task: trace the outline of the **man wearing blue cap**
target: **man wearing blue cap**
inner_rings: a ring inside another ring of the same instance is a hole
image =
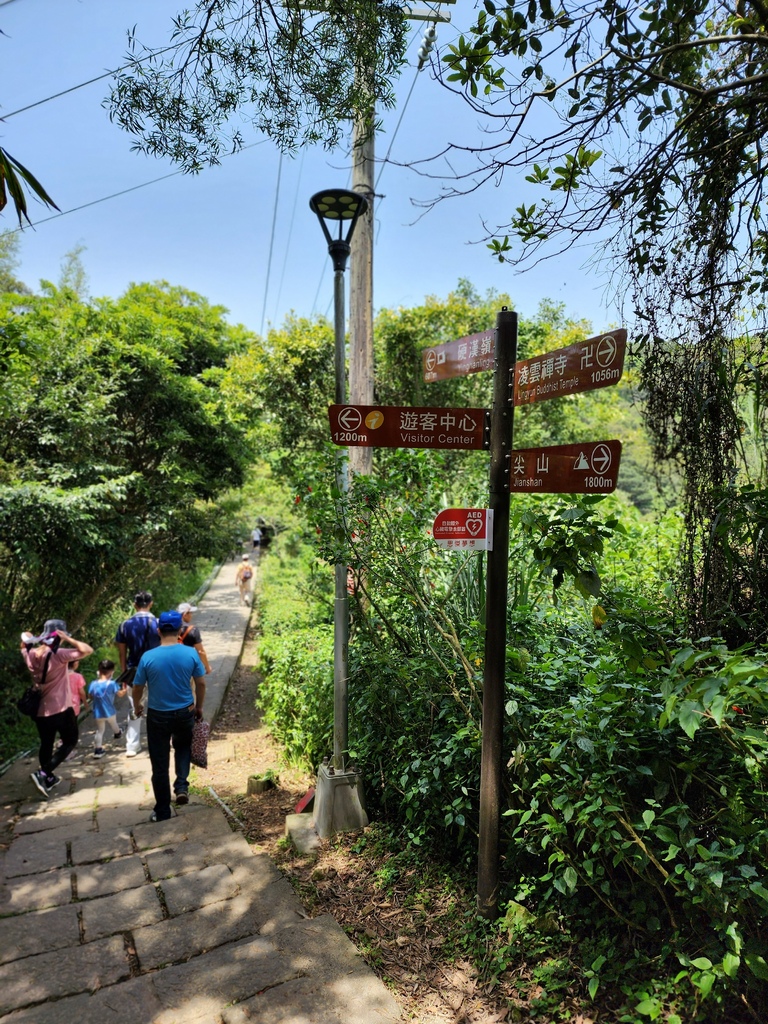
[[[205,668],[195,648],[177,642],[182,626],[182,615],[177,611],[166,611],[159,616],[158,627],[160,646],[145,652],[140,659],[133,684],[134,713],[140,717],[143,713],[144,686],[148,686],[147,709],[147,743],[152,769],[152,784],[156,805],[151,820],[160,821],[171,818],[170,747],[173,742],[176,778],[173,787],[176,805],[188,804],[188,777],[190,769],[192,733],[195,719],[202,719],[205,694]]]

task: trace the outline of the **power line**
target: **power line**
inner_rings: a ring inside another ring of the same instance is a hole
[[[97,82],[118,74],[123,71],[170,51],[179,49],[186,44],[188,40],[182,40],[170,45],[147,53],[144,57],[138,58],[113,70],[109,70],[100,75],[34,102],[0,117],[0,122],[12,117]],[[0,7],[5,3],[10,3],[14,0],[0,0]],[[234,19],[222,27],[227,27],[235,23],[236,19]]]
[[[159,177],[99,198],[69,209],[49,216],[34,222],[33,227],[93,206],[149,186],[186,172],[180,169]],[[241,148],[240,152],[264,144],[265,139]],[[7,229],[9,233],[17,233],[25,229],[20,227]]]
[[[289,228],[287,236],[284,257],[281,271],[281,275],[276,298],[274,304],[274,320],[277,320],[279,302],[283,287],[288,260],[290,253],[290,245],[294,226],[296,210],[297,208],[306,151],[307,150],[303,149],[299,168],[298,179],[294,191],[294,199]]]
[[[273,209],[273,215],[269,249],[268,255],[267,268],[262,314],[260,329],[260,334],[263,335],[264,322],[266,314],[266,307],[274,245],[275,234],[279,196],[283,157],[282,150],[279,156],[277,179]]]

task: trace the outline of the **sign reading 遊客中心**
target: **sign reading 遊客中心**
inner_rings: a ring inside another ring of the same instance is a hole
[[[622,375],[626,348],[627,334],[626,329],[619,329],[537,357],[517,362],[515,368],[514,405],[519,406],[596,389],[617,384]]]
[[[489,444],[489,414],[487,410],[472,408],[455,409],[445,408],[339,405],[333,405],[328,408],[332,442],[342,446],[457,449],[486,449]]]

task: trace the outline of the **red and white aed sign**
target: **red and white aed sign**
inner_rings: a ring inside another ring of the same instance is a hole
[[[445,548],[457,550],[492,550],[493,530],[493,509],[459,509],[453,508],[441,511],[434,520],[433,529],[433,537],[438,545]]]

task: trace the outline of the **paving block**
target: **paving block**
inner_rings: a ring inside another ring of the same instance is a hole
[[[230,869],[225,865],[213,865],[193,874],[189,874],[163,880],[161,887],[169,913],[173,917],[199,908],[208,904],[230,899],[238,893],[238,885]]]
[[[123,829],[119,829],[87,833],[72,841],[71,848],[71,858],[74,865],[88,864],[115,858],[124,858],[134,854],[134,848],[131,833],[128,828]]]
[[[96,828],[92,809],[86,809],[76,812],[63,812],[53,804],[46,803],[35,805],[32,813],[22,816],[15,822],[14,833],[18,836],[25,834],[42,832],[67,826],[73,830],[73,835],[78,835]]]
[[[147,850],[177,843],[182,840],[202,841],[217,836],[225,836],[232,833],[224,817],[219,810],[201,805],[191,804],[184,808],[184,813],[162,822],[148,822],[143,825],[137,825],[133,830],[134,840],[138,850]]]
[[[40,1004],[30,1009],[16,1011],[2,1018],[4,1024],[95,1024],[149,1024],[162,1009],[156,998],[152,984],[148,979],[139,978],[126,981],[114,986],[103,988],[92,994],[83,994],[63,998],[54,1002]]]
[[[21,913],[65,904],[72,901],[72,874],[71,869],[65,868],[38,875],[31,875],[12,879],[3,889],[0,901],[3,913]]]
[[[77,946],[80,941],[80,934],[77,905],[69,904],[44,911],[34,911],[3,919],[0,923],[2,938],[0,945],[0,964],[69,946]]]
[[[133,939],[142,973],[168,965],[185,962],[203,953],[224,945],[258,934],[263,918],[264,909],[248,897],[238,896],[229,900],[224,908],[219,902],[163,922],[160,926],[137,928],[133,931]]]
[[[203,867],[223,863],[230,864],[243,859],[247,860],[253,857],[252,851],[244,837],[231,833],[228,837],[205,843],[199,843],[184,841],[163,847],[159,850],[146,855],[146,862],[151,878],[157,880],[198,871]]]
[[[68,864],[68,845],[78,836],[78,829],[74,826],[65,825],[48,831],[23,835],[15,838],[9,849],[2,858],[3,873],[7,879],[20,876],[46,872],[54,868],[62,868]]]
[[[313,854],[320,845],[320,839],[314,827],[312,813],[306,812],[286,815],[286,834],[291,840],[298,851],[303,854]]]
[[[109,985],[129,976],[130,970],[122,936],[117,936],[84,946],[77,946],[60,949],[54,954],[44,953],[0,966],[0,1014],[19,1008],[33,1005],[54,998],[94,990],[104,985]]]
[[[185,964],[173,966],[149,975],[157,998],[165,1008],[153,1019],[152,1024],[206,1024],[212,1021],[220,1021],[222,1007],[249,998],[258,992],[290,980],[294,975],[292,966],[277,955],[271,943],[264,938],[254,938],[221,947],[203,957],[196,958]]]
[[[138,888],[127,889],[117,893],[80,903],[78,907],[82,915],[84,937],[86,944],[110,935],[136,930],[140,931],[163,922],[163,908],[156,888],[150,884],[145,884]]]
[[[142,860],[138,855],[121,857],[104,864],[92,864],[85,866],[80,866],[75,869],[77,892],[78,899],[83,900],[106,895],[127,889],[143,886],[147,881]]]

